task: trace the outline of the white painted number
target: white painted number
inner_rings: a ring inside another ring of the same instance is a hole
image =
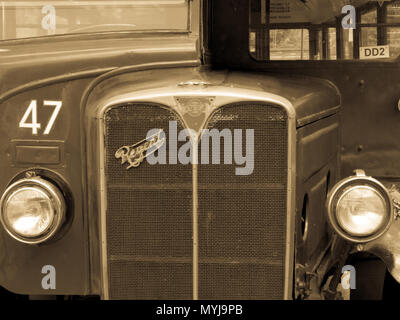
[[[37,123],[37,102],[36,100],[32,100],[21,120],[19,124],[20,129],[21,128],[32,128],[32,133],[33,135],[37,135],[38,131],[41,127],[41,125]],[[26,123],[27,119],[31,113],[31,123]]]
[[[52,128],[60,110],[62,105],[62,102],[60,101],[51,101],[45,100],[44,103],[45,106],[54,106],[55,108],[49,121],[48,124],[45,129],[44,134],[47,135],[49,134]]]
[[[37,135],[39,131],[37,130],[41,128],[41,124],[37,122],[37,100],[32,100],[19,123],[19,128],[32,128],[32,135]],[[52,129],[56,119],[59,113],[62,106],[62,101],[53,101],[45,100],[43,104],[45,106],[53,106],[54,110],[44,131],[43,135],[48,135]],[[31,122],[26,122],[31,115]]]

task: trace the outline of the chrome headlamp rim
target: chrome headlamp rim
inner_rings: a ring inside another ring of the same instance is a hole
[[[354,175],[356,176],[351,176],[340,181],[332,188],[327,197],[326,207],[329,221],[335,232],[344,239],[356,243],[366,243],[375,240],[383,235],[390,227],[394,219],[393,210],[393,205],[390,194],[385,186],[381,182],[374,178],[360,175]],[[357,236],[349,234],[348,232],[341,227],[336,216],[335,207],[339,200],[347,189],[352,186],[357,187],[367,186],[377,192],[384,200],[386,204],[386,221],[382,227],[378,229],[375,233],[369,236]]]
[[[56,185],[38,176],[21,179],[11,184],[4,192],[0,200],[0,223],[9,235],[17,241],[27,244],[39,244],[47,241],[54,237],[64,223],[66,214],[66,203],[63,195]],[[5,212],[5,206],[7,203],[7,199],[20,189],[28,187],[39,188],[44,192],[52,203],[54,209],[52,221],[49,227],[37,237],[26,237],[12,230],[12,228],[7,222],[4,216]]]

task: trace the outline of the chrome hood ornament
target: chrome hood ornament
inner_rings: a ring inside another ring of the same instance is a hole
[[[128,170],[133,167],[135,168],[139,167],[146,157],[153,153],[162,147],[165,142],[165,138],[161,138],[161,133],[164,131],[160,130],[155,134],[150,136],[145,139],[133,145],[129,146],[124,146],[118,149],[115,154],[115,158],[121,159],[121,164],[129,163],[129,165],[126,169]]]

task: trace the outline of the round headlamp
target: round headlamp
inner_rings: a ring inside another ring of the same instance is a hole
[[[41,243],[53,237],[59,229],[64,221],[66,208],[63,195],[55,185],[39,177],[34,177],[19,180],[8,187],[0,200],[0,221],[7,232],[15,239],[24,243],[35,244]]]
[[[364,173],[359,171],[357,175],[345,179],[336,184],[328,195],[327,204],[328,217],[332,226],[339,235],[348,240],[359,243],[371,241],[381,236],[389,227],[393,219],[393,211],[391,198],[385,187],[377,180],[371,177],[366,177]]]

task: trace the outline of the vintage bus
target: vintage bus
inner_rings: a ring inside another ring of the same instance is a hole
[[[377,299],[398,297],[400,276],[399,216],[400,212],[400,103],[400,1],[332,0],[82,0],[14,1],[0,1],[0,259],[1,298],[65,298],[209,300],[250,299]]]

